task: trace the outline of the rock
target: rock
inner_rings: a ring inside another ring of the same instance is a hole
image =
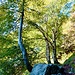
[[[33,68],[31,73],[29,74],[32,75],[64,75],[64,69],[62,67],[55,64],[36,64]]]

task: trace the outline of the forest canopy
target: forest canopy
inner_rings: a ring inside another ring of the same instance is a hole
[[[26,59],[30,65],[33,66],[38,63],[42,63],[51,64],[49,63],[55,64],[59,63],[62,65],[63,65],[67,64],[71,66],[73,74],[74,73],[75,73],[75,36],[75,0],[38,0],[1,0],[0,3],[0,75],[29,75],[26,64],[27,64]],[[26,51],[26,55],[24,55],[24,51]],[[23,46],[21,46],[22,44]],[[23,48],[24,47],[24,50]]]

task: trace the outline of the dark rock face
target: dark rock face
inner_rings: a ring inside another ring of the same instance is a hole
[[[64,72],[64,68],[63,68],[60,66],[53,64],[36,64],[33,68],[31,74],[29,75],[65,75]]]
[[[59,74],[60,75],[64,74],[64,69],[59,66],[55,65],[51,65],[51,67],[49,64],[46,70],[45,75],[57,74],[55,75]]]

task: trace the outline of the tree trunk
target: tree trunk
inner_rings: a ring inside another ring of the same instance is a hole
[[[24,63],[26,66],[29,72],[31,72],[32,68],[32,67],[29,62],[27,57],[27,53],[25,48],[22,42],[22,29],[23,23],[24,11],[24,2],[26,1],[23,0],[22,11],[20,22],[20,25],[18,35],[18,44],[20,48],[20,49],[22,52],[23,57],[24,61]]]
[[[56,32],[57,31],[53,30],[53,58],[54,64],[58,64],[59,63],[56,56],[57,56],[56,51]]]
[[[50,45],[47,39],[48,39],[48,30],[47,19],[48,19],[47,16],[46,14],[46,35],[45,39],[46,43],[46,58],[49,65],[51,63],[50,58]]]
[[[48,41],[46,39],[46,58],[49,65],[51,63],[50,58],[50,46]]]

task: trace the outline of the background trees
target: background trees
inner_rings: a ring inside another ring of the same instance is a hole
[[[72,29],[73,27],[67,31],[64,31],[68,29],[63,27],[73,24],[73,26],[74,26],[74,16],[68,20],[67,19],[64,15],[60,15],[60,11],[63,6],[67,1],[66,0],[62,1],[59,0],[58,3],[56,0],[52,0],[48,6],[47,3],[47,2],[40,0],[36,1],[38,0],[25,0],[24,11],[24,18],[23,31],[22,35],[23,39],[23,43],[26,48],[28,55],[29,62],[30,62],[32,66],[37,63],[49,63],[55,61],[54,62],[54,63],[59,62],[56,60],[58,60],[57,58],[63,57],[66,52],[67,55],[67,52],[72,54],[72,52],[74,52],[75,48],[74,50],[74,29]],[[9,0],[6,2],[1,4],[0,7],[1,11],[0,9],[0,36],[0,56],[0,73],[3,74],[16,74],[20,75],[24,71],[26,71],[23,69],[27,67],[24,67],[22,55],[20,50],[19,49],[17,42],[18,42],[18,28],[20,24],[21,15],[22,11],[22,0],[17,0],[11,1],[13,0]],[[47,62],[45,58],[45,57],[47,57]],[[73,11],[71,12],[74,12],[74,8]],[[73,51],[71,52],[72,49]],[[64,33],[64,37],[63,35]],[[51,58],[51,62],[50,60]],[[69,50],[70,48],[70,51]],[[52,60],[53,58],[53,61]]]

